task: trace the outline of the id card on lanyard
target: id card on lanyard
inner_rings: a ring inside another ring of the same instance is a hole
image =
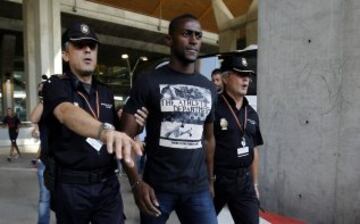
[[[88,99],[84,94],[79,91],[77,91],[78,95],[83,98],[86,103],[87,106],[90,111],[92,116],[96,119],[99,120],[100,118],[100,109],[99,94],[97,89],[96,94],[96,110],[93,109]],[[95,150],[99,153],[103,145],[103,142],[97,139],[92,138],[88,137],[87,139],[86,137],[86,142]]]

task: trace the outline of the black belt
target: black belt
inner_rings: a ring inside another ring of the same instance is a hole
[[[117,174],[114,168],[107,168],[89,171],[84,171],[72,170],[61,168],[57,168],[57,177],[56,175],[57,181],[58,181],[62,183],[75,184],[92,184],[101,183],[106,181]]]
[[[239,177],[243,176],[248,173],[249,173],[249,169],[248,167],[244,168],[224,168],[216,167],[214,172],[216,176],[217,175],[222,175],[230,177]]]

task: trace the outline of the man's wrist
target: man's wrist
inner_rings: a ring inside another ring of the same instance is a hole
[[[137,179],[131,186],[131,190],[135,190],[142,182],[142,180],[141,179]]]
[[[100,127],[99,127],[97,135],[97,139],[101,139],[101,135],[103,131],[114,131],[115,129],[113,125],[109,123],[103,122],[105,123],[101,123]]]

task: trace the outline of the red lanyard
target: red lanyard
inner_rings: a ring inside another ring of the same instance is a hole
[[[89,101],[85,95],[79,91],[76,92],[84,99],[94,118],[98,119],[98,121],[100,116],[100,112],[99,95],[97,90],[96,92],[96,114],[92,107]]]
[[[241,124],[233,109],[228,101],[224,95],[221,95],[223,98],[228,107],[236,121],[237,124],[243,135],[245,135],[246,126],[247,122],[247,108],[245,105],[245,111],[244,124],[244,128],[242,128]]]

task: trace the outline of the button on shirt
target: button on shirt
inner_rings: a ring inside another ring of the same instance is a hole
[[[64,102],[68,102],[80,107],[94,117],[102,122],[112,123],[115,127],[119,127],[114,105],[113,94],[106,86],[93,79],[92,83],[89,87],[80,82],[71,72],[60,76],[52,76],[48,82],[44,86],[44,110],[43,114],[49,133],[49,141],[48,139],[49,148],[59,166],[69,169],[90,171],[105,168],[111,166],[116,167],[116,162],[113,155],[109,154],[106,149],[106,145],[103,145],[99,151],[92,147],[86,140],[87,138],[76,134],[58,121],[53,114],[53,110],[60,104]],[[97,106],[100,112],[97,115]],[[96,97],[98,92],[98,104]],[[86,102],[85,98],[87,99],[88,103]],[[95,111],[96,116],[93,115]]]
[[[215,115],[214,130],[216,142],[215,159],[215,168],[233,169],[240,168],[245,168],[251,165],[254,155],[254,147],[264,144],[259,127],[259,120],[257,112],[251,107],[245,97],[241,108],[237,110],[235,102],[224,90],[224,93],[218,97],[218,101],[216,106]],[[242,128],[244,128],[245,114],[245,109],[247,110],[247,114],[245,136],[238,126],[236,120],[227,105],[223,97],[224,96],[227,100],[235,113],[235,114],[240,122]],[[248,150],[247,154],[242,144],[242,137],[244,136]]]

